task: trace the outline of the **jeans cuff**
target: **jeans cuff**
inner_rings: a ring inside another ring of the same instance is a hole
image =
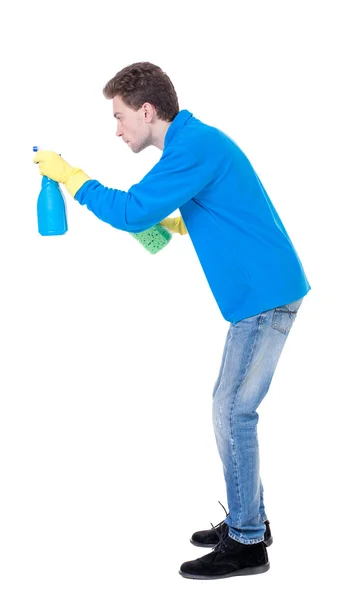
[[[230,537],[237,542],[247,545],[256,544],[264,541],[264,536],[261,537],[256,539],[247,539],[244,537],[238,538],[233,534],[232,534],[229,529],[229,534],[228,532],[229,537]]]

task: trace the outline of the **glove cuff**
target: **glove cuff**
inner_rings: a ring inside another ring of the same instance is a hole
[[[189,233],[182,218],[180,218],[180,223],[178,225],[179,233],[182,235]]]
[[[179,233],[181,235],[187,234],[188,232],[183,220],[182,217],[178,217],[174,218],[170,217],[168,217],[163,220],[159,223],[168,229],[175,233]]]
[[[78,168],[73,168],[69,176],[64,184],[67,190],[73,198],[77,192],[83,185],[87,181],[91,179],[84,171]]]

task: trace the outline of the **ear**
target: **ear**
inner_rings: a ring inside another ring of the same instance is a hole
[[[143,114],[145,122],[150,123],[157,117],[156,111],[154,107],[149,103],[144,103],[142,107]]]

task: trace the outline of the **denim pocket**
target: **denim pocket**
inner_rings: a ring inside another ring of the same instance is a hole
[[[288,335],[295,320],[299,309],[302,303],[303,299],[303,298],[285,305],[275,308],[272,322],[271,326],[274,329],[285,335]]]

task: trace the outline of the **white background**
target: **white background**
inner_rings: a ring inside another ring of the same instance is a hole
[[[114,600],[120,598],[220,598],[220,594],[259,598],[298,599],[344,593],[350,600],[359,597],[360,525],[360,320],[360,180],[361,164],[360,21],[357,2],[311,1],[135,2],[118,3],[48,2],[4,4],[1,17],[1,203],[0,226],[1,263],[0,362],[0,596],[2,600]],[[217,500],[226,504],[224,481],[211,423],[211,393],[218,371],[228,325],[219,312],[188,236],[174,236],[167,248],[153,257],[126,232],[114,230],[66,195],[69,230],[65,236],[44,239],[37,233],[36,204],[41,179],[32,160],[32,145],[53,146],[67,161],[108,186],[126,190],[140,179],[161,156],[155,147],[135,156],[116,136],[111,103],[101,94],[105,83],[127,64],[142,60],[154,62],[168,73],[178,92],[180,105],[208,124],[216,125],[238,142],[253,164],[296,247],[312,287],[301,308],[267,396],[259,410],[261,469],[274,544],[269,550],[271,569],[266,575],[204,582],[183,579],[177,572],[181,563],[206,553],[188,543],[192,532],[222,521],[224,514]]]

